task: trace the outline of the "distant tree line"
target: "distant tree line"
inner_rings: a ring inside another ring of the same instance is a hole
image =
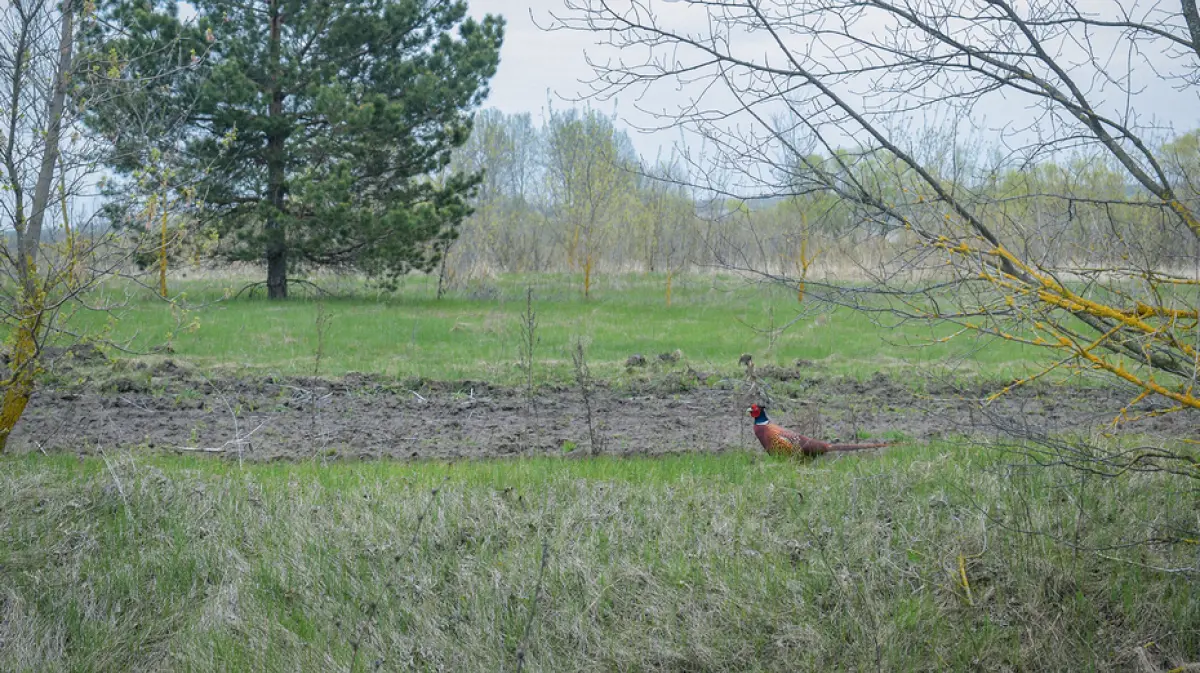
[[[937,196],[914,193],[912,168],[886,153],[843,147],[828,155],[808,154],[781,171],[763,199],[753,199],[719,187],[739,180],[735,172],[697,174],[697,163],[681,153],[649,160],[638,156],[628,134],[611,117],[588,108],[547,111],[537,123],[532,114],[507,114],[491,108],[477,113],[470,138],[455,152],[451,165],[456,171],[483,175],[460,235],[449,250],[444,271],[450,281],[498,272],[578,272],[586,294],[598,270],[674,273],[684,270],[738,266],[788,275],[836,276],[887,273],[888,264],[900,267],[917,236],[912,229],[932,229],[946,214],[934,207]],[[1111,235],[1134,239],[1141,263],[1169,270],[1187,266],[1196,260],[1197,239],[1161,223],[1170,214],[1136,198],[1137,188],[1110,156],[1063,152],[1019,169],[989,170],[990,153],[983,146],[973,154],[943,152],[938,137],[925,141],[929,169],[961,198],[979,206],[979,217],[1000,235],[1019,233],[1028,254],[1049,263],[1119,264],[1132,248],[1104,244]],[[1183,197],[1191,204],[1200,199],[1200,133],[1192,131],[1160,144],[1167,167],[1187,189]],[[912,206],[908,232],[839,192],[863,186],[885,202]]]

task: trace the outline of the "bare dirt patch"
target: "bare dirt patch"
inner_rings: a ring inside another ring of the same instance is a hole
[[[523,390],[490,385],[481,381],[400,381],[352,373],[338,379],[210,376],[168,360],[155,365],[92,369],[79,375],[63,375],[37,393],[9,443],[12,450],[85,453],[118,447],[143,447],[154,450],[197,451],[252,460],[327,458],[443,458],[536,455],[588,454],[589,435],[579,394],[568,388],[542,388],[530,403]],[[809,368],[763,372],[774,420],[820,438],[846,440],[857,436],[899,436],[919,440],[989,432],[976,402],[995,388],[963,391],[951,386],[914,385],[880,375],[867,382],[825,377]],[[592,398],[606,454],[648,454],[758,450],[744,410],[750,401],[744,381],[726,379],[711,385],[677,374],[633,384],[598,386]],[[1017,389],[993,404],[992,411],[1053,432],[1085,429],[1105,422],[1131,396],[1123,390],[1040,386]],[[1196,437],[1200,434],[1181,413],[1137,423],[1137,432]]]

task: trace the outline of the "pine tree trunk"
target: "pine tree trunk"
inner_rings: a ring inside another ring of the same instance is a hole
[[[286,230],[282,221],[284,216],[284,187],[282,150],[283,138],[272,137],[267,141],[273,149],[277,144],[280,151],[270,154],[268,170],[269,191],[272,208],[266,222],[267,236],[267,246],[266,253],[268,298],[280,300],[286,299],[288,294],[287,279],[287,253]]]
[[[267,278],[268,298],[273,299],[287,299],[287,266],[286,247],[272,240],[268,245],[267,260]]]
[[[272,207],[266,223],[267,235],[266,259],[267,263],[267,286],[269,299],[283,300],[287,298],[287,248],[284,218],[285,171],[284,136],[276,127],[268,136],[267,168],[268,172],[268,194]],[[270,39],[269,50],[272,71],[269,116],[275,118],[282,115],[284,95],[280,89],[279,71],[282,15],[278,0],[272,0],[270,7]]]
[[[448,262],[448,245],[446,245],[442,252],[436,295],[436,299],[438,300],[442,299],[445,291]]]

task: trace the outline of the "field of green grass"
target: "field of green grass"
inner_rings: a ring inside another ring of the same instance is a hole
[[[326,316],[320,372],[335,375],[350,371],[445,380],[471,378],[505,383],[518,381],[519,325],[527,287],[533,287],[539,342],[536,353],[539,375],[549,380],[570,380],[568,347],[574,337],[587,340],[593,371],[607,379],[619,375],[628,356],[638,352],[649,358],[678,349],[696,369],[733,371],[741,353],[752,352],[758,363],[790,366],[798,359],[811,360],[835,374],[868,377],[876,373],[944,366],[974,376],[1011,378],[1028,371],[1036,350],[1000,340],[965,339],[926,345],[952,331],[913,323],[883,329],[866,314],[799,304],[788,288],[750,284],[730,276],[694,276],[676,281],[671,307],[665,307],[662,276],[602,276],[590,301],[583,302],[576,283],[564,276],[507,277],[470,284],[436,301],[434,278],[410,277],[395,294],[376,293],[357,283],[334,285],[338,295],[324,298],[298,285],[293,291],[303,295],[281,304],[248,294],[223,302],[221,298],[245,285],[246,279],[175,281],[171,288],[199,307],[183,315],[144,292],[135,295],[110,328],[112,337],[145,351],[168,341],[176,356],[201,364],[289,374],[312,373],[317,349],[319,316]],[[796,319],[801,308],[810,312],[773,340],[759,330]],[[109,318],[99,314],[76,316],[81,327],[97,329]],[[124,288],[109,290],[109,298],[124,300]]]
[[[37,454],[0,457],[0,671],[841,671],[1166,671],[1200,659],[1200,615],[1194,534],[1200,501],[1193,478],[1131,473],[1107,480],[1062,469],[1025,466],[1019,456],[978,445],[935,441],[810,462],[776,460],[751,452],[627,458],[522,458],[470,461],[248,463],[99,447],[100,458]],[[349,282],[330,297],[300,296],[283,304],[246,296],[219,302],[245,281],[174,280],[196,308],[183,314],[141,293],[110,322],[97,315],[73,315],[75,328],[101,328],[145,351],[169,342],[171,358],[242,374],[312,374],[319,351],[322,376],[357,371],[387,376],[519,382],[519,325],[526,287],[533,286],[539,336],[535,364],[539,381],[569,381],[571,340],[586,339],[594,375],[619,381],[628,355],[678,351],[697,370],[736,372],[738,355],[750,351],[760,365],[809,360],[819,376],[925,375],[942,368],[968,380],[1013,378],[1037,366],[1037,353],[1009,342],[966,339],[919,346],[950,332],[914,324],[880,327],[863,314],[814,308],[775,340],[753,330],[795,318],[796,297],[783,288],[748,285],[731,277],[691,277],[677,283],[672,307],[664,307],[662,277],[604,277],[587,303],[568,278],[514,276],[472,283],[437,301],[431,279],[411,278],[392,296]]]
[[[0,493],[0,671],[431,671],[1008,670],[1132,670],[1139,648],[1167,664],[1200,653],[1200,603],[1195,582],[1169,568],[1194,564],[1194,546],[1121,546],[1194,521],[1196,496],[1183,479],[1137,476],[1108,481],[1009,466],[1012,457],[943,443],[898,449],[881,455],[797,464],[742,453],[653,459],[521,460],[456,463],[273,464],[239,467],[236,462],[155,458],[120,452],[99,461],[33,456],[1,463]]]

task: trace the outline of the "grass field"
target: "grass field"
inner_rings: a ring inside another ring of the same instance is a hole
[[[527,460],[456,463],[277,464],[241,468],[231,462],[111,455],[104,461],[36,457],[3,461],[0,490],[0,670],[169,670],[222,671],[516,670],[536,671],[867,670],[1130,670],[1141,645],[1154,656],[1194,655],[1200,648],[1200,607],[1194,581],[1152,568],[1191,564],[1194,547],[1120,548],[1120,544],[1193,521],[1196,495],[1175,479],[1137,477],[1103,481],[1007,466],[1008,457],[944,443],[896,450],[881,456],[799,464],[743,454],[616,460]],[[1072,551],[1047,535],[1105,551]]]
[[[813,462],[781,461],[742,451],[647,458],[523,458],[471,461],[246,463],[102,448],[99,459],[57,454],[0,457],[0,671],[476,671],[1129,670],[1158,673],[1200,659],[1200,607],[1195,580],[1198,546],[1191,538],[1200,502],[1193,480],[1157,473],[1102,479],[1060,469],[1021,466],[1019,456],[983,446],[938,441]],[[574,337],[588,340],[593,374],[619,381],[628,355],[678,351],[697,369],[736,372],[738,355],[750,351],[761,365],[812,359],[819,376],[924,375],[943,368],[969,380],[1011,378],[1037,365],[1037,353],[1010,343],[968,339],[917,346],[949,332],[916,325],[878,326],[860,313],[813,311],[773,342],[749,327],[784,323],[796,315],[797,301],[786,289],[747,285],[730,277],[691,277],[677,284],[672,307],[664,307],[661,277],[605,277],[588,303],[564,277],[504,278],[469,285],[438,302],[429,279],[409,279],[396,295],[381,295],[352,283],[330,298],[271,303],[258,296],[216,302],[241,281],[177,280],[172,286],[203,306],[183,316],[141,294],[107,328],[146,350],[170,340],[173,359],[248,374],[312,374],[318,351],[324,376],[359,371],[391,376],[516,382],[524,288],[534,286],[538,322],[537,376],[542,382],[570,381],[568,347]],[[75,327],[100,327],[100,317],[77,315]]]
[[[144,350],[163,344],[171,331],[170,344],[177,356],[199,363],[291,374],[312,372],[318,341],[318,316],[327,315],[321,371],[326,374],[360,371],[399,377],[417,376],[441,380],[471,378],[502,382],[518,381],[519,317],[525,307],[525,289],[533,286],[540,342],[536,353],[539,375],[547,380],[570,380],[568,348],[573,338],[587,339],[593,369],[606,379],[621,375],[626,358],[637,352],[649,358],[678,349],[698,369],[733,371],[741,353],[752,352],[759,363],[791,366],[796,359],[813,360],[835,374],[867,377],[878,371],[947,367],[970,376],[1012,377],[1027,371],[1035,350],[1000,340],[965,339],[925,345],[952,332],[944,326],[934,329],[915,323],[883,329],[864,314],[800,304],[787,288],[751,284],[726,276],[684,278],[676,282],[671,308],[665,307],[663,277],[638,275],[601,278],[592,300],[583,302],[575,285],[566,276],[507,277],[468,286],[436,301],[433,278],[410,278],[394,296],[370,291],[357,284],[339,287],[339,296],[323,299],[310,293],[285,304],[271,303],[260,295],[217,301],[247,281],[176,281],[172,288],[200,307],[181,318],[184,325],[196,324],[194,329],[176,329],[178,313],[142,292],[118,314],[111,336]],[[773,341],[753,328],[780,326],[797,317],[800,308],[811,312]],[[96,329],[104,315],[78,315]],[[112,297],[123,297],[123,290],[112,290]]]

